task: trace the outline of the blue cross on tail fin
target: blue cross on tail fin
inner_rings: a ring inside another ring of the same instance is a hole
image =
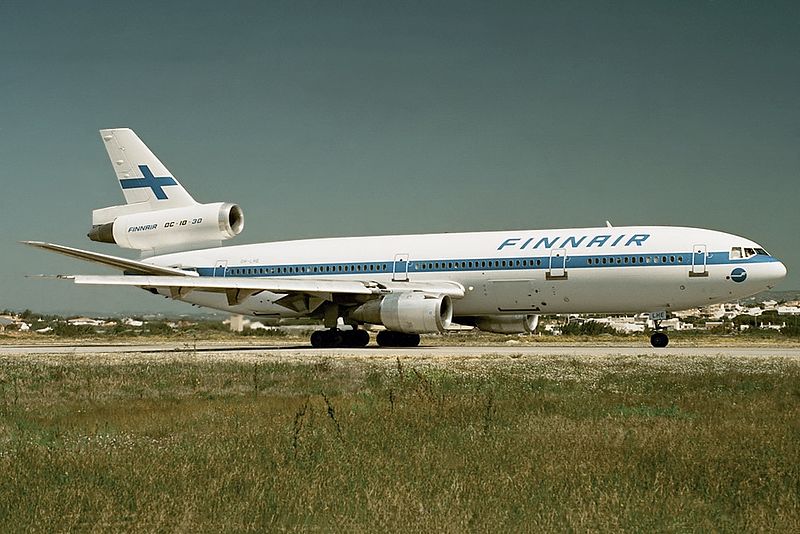
[[[127,189],[150,188],[153,192],[158,200],[167,200],[168,198],[162,187],[169,186],[178,185],[174,178],[170,176],[159,177],[155,177],[147,165],[137,165],[142,174],[143,178],[120,179],[120,184],[123,190]]]

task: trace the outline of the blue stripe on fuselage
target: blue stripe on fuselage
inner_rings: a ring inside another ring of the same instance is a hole
[[[241,265],[226,267],[201,267],[196,270],[202,276],[282,277],[289,276],[316,276],[374,274],[391,274],[394,269],[394,261],[388,260],[380,262],[348,262],[297,264]],[[408,260],[408,273],[447,272],[518,271],[523,270],[550,270],[550,256],[534,256],[517,258],[473,258]],[[645,267],[692,266],[692,252],[672,253],[584,255],[566,257],[566,269],[598,269],[624,267],[630,268]],[[779,260],[770,256],[759,255],[744,259],[731,260],[727,252],[709,252],[706,265],[728,265],[735,266],[748,264],[778,262]]]

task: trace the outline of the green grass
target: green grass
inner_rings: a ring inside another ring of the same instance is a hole
[[[85,530],[164,531],[320,530],[325,531],[535,531],[539,530],[800,531],[800,366],[797,362],[693,361],[690,369],[652,364],[646,356],[602,364],[567,357],[542,360],[509,357],[506,365],[427,367],[402,362],[341,364],[323,358],[305,364],[169,361],[114,364],[94,363],[4,361],[0,376],[0,532]]]

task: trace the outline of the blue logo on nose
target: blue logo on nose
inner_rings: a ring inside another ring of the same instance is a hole
[[[741,268],[736,268],[732,270],[729,278],[735,282],[740,283],[746,280],[747,276],[745,269]]]

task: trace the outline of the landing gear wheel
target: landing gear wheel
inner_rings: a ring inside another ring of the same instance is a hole
[[[341,332],[342,338],[342,346],[356,348],[366,347],[369,343],[370,339],[369,333],[365,330],[355,329],[354,330],[344,331]]]
[[[310,340],[313,348],[333,348],[342,346],[343,342],[343,336],[339,331],[335,329],[323,330],[313,332]]]
[[[420,334],[396,332],[385,330],[379,332],[376,337],[377,344],[382,347],[414,347],[419,345],[420,341]]]
[[[667,346],[669,341],[667,334],[660,332],[656,332],[651,335],[650,341],[652,346],[656,348],[663,348]]]
[[[311,334],[310,340],[312,347],[317,348],[324,348],[324,335],[325,331],[317,330]]]

